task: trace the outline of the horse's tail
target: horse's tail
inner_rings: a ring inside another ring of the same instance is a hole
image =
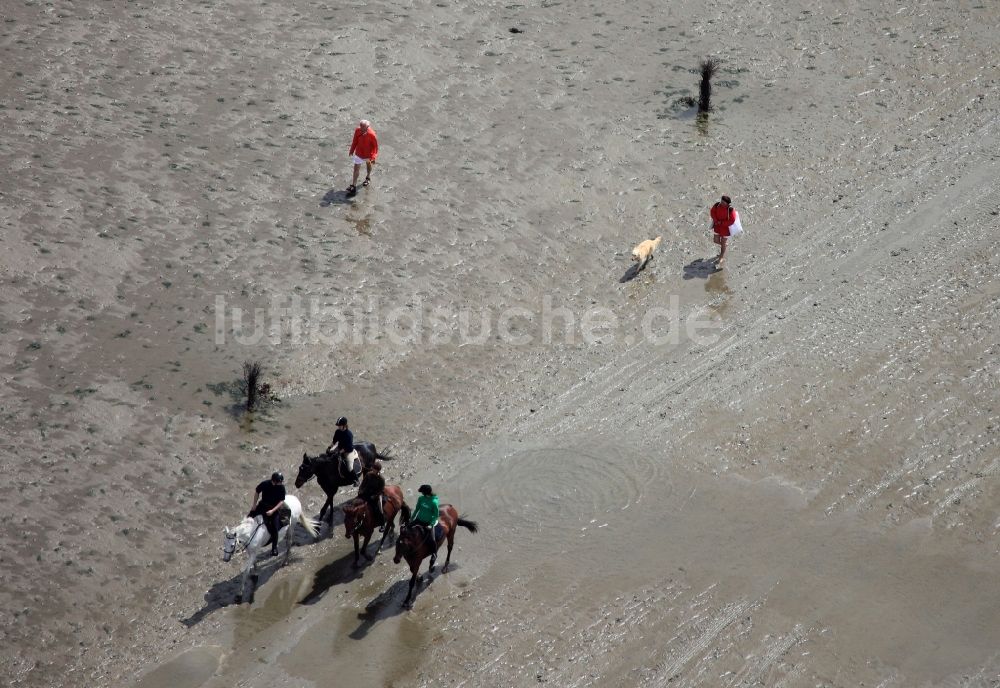
[[[457,520],[457,525],[467,528],[470,532],[474,533],[478,533],[478,526],[475,521],[467,520],[460,517]]]
[[[317,537],[318,533],[314,523],[304,515],[301,503],[298,498],[292,495],[285,496],[285,503],[291,512],[291,518],[290,523],[296,520],[301,524],[312,537]]]
[[[300,512],[298,519],[300,524],[304,527],[311,537],[315,538],[318,537],[318,532],[316,528],[315,523],[312,519],[308,518],[302,513]]]

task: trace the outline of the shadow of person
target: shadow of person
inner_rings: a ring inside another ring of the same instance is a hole
[[[684,266],[684,272],[683,279],[688,280],[697,278],[706,279],[711,275],[721,271],[714,259],[707,259],[699,258]]]
[[[320,207],[327,207],[333,204],[348,205],[353,205],[356,194],[352,195],[343,190],[329,189],[324,195],[320,202]]]
[[[725,272],[717,269],[708,276],[705,285],[705,291],[711,293],[715,293],[727,295],[731,295],[734,291],[727,285]]]

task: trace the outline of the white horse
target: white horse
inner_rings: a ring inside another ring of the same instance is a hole
[[[224,528],[223,561],[228,562],[237,549],[247,551],[248,558],[236,598],[237,604],[241,603],[248,578],[253,574],[255,579],[256,560],[264,548],[269,535],[262,517],[252,518],[247,517],[233,529]],[[299,498],[287,494],[284,500],[285,505],[291,512],[289,523],[278,532],[278,541],[285,540],[286,550],[281,566],[286,565],[289,559],[293,538],[293,532],[296,521],[301,524],[313,538],[317,538],[317,531],[313,522],[304,516]],[[248,599],[252,600],[253,589]]]

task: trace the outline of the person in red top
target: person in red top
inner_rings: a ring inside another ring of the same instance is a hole
[[[348,193],[355,193],[361,164],[366,164],[366,176],[363,182],[363,186],[369,186],[372,167],[376,160],[378,153],[378,143],[375,131],[368,120],[361,120],[355,130],[349,151],[354,163],[352,184],[346,189]]]
[[[714,204],[710,211],[714,235],[713,242],[720,246],[720,252],[715,262],[720,267],[724,264],[728,238],[730,234],[730,228],[736,220],[736,212],[731,206],[731,198],[723,194],[720,201]]]

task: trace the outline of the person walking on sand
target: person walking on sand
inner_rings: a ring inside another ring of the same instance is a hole
[[[369,187],[372,168],[378,155],[378,143],[376,134],[369,121],[362,119],[355,130],[349,152],[352,157],[354,165],[352,182],[347,189],[347,193],[355,193],[361,165],[366,164],[366,175],[362,186]]]
[[[725,262],[728,238],[738,233],[739,221],[738,214],[731,204],[730,196],[722,195],[720,201],[711,206],[710,217],[712,222],[713,242],[720,246],[720,252],[716,259],[717,266],[721,268]]]

